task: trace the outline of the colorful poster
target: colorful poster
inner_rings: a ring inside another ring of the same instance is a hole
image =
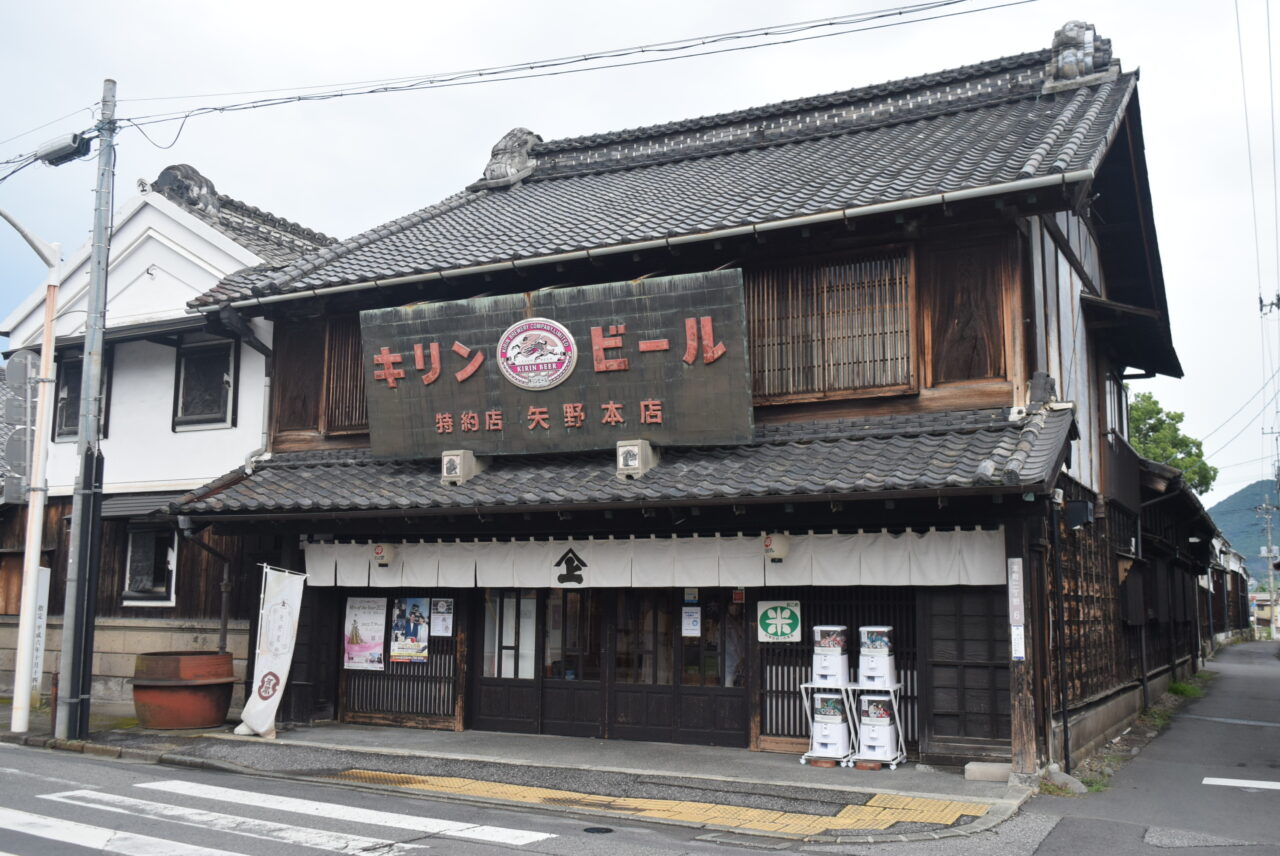
[[[436,598],[431,600],[430,623],[430,631],[431,635],[443,637],[451,637],[453,633],[454,601],[452,598]]]
[[[282,691],[288,678],[296,637],[300,608],[306,575],[263,565],[262,595],[253,679],[251,689],[241,714],[242,721],[235,733],[243,735],[256,734],[268,738],[275,738],[275,719]]]
[[[354,597],[347,599],[346,614],[344,622],[344,668],[381,671],[384,667],[383,656],[387,602],[387,598]]]
[[[396,599],[392,623],[392,638],[389,658],[391,662],[425,662],[428,658],[429,640],[431,633],[428,621],[429,607],[429,598],[404,597]]]

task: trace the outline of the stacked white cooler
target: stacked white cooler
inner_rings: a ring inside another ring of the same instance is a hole
[[[850,672],[848,649],[848,631],[846,626],[814,626],[813,631],[814,650],[811,684],[842,687],[848,684]]]
[[[863,693],[858,697],[859,735],[859,745],[857,757],[862,760],[896,761],[898,757],[897,725],[893,718],[893,700],[891,694]]]
[[[843,759],[851,752],[851,742],[849,723],[843,694],[838,691],[825,692],[819,691],[813,694],[811,741],[809,756],[822,758]]]
[[[860,688],[881,687],[887,689],[897,683],[897,675],[891,641],[892,627],[886,626],[864,626],[859,628],[861,640],[857,682]]]

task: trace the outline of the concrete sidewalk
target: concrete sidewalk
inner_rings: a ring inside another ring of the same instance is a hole
[[[399,793],[504,805],[517,804],[596,817],[619,817],[700,827],[732,834],[771,835],[815,841],[882,841],[962,835],[988,829],[1012,815],[1031,792],[1029,788],[966,780],[960,770],[919,766],[913,762],[875,772],[801,765],[797,756],[727,748],[473,731],[455,732],[334,724],[294,728],[271,740],[233,735],[230,728],[196,732],[147,731],[123,721],[94,720],[91,740],[75,744],[50,739],[47,716],[32,715],[32,730],[25,736],[0,731],[0,740],[136,760],[323,781],[383,789]],[[0,713],[8,724],[8,705],[0,705]]]

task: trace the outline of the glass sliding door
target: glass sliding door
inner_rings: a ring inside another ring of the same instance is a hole
[[[539,638],[537,633],[538,593],[537,589],[492,589],[485,591],[483,600],[481,669],[474,696],[474,713],[472,720],[475,727],[511,731],[537,731],[539,691],[535,680]]]

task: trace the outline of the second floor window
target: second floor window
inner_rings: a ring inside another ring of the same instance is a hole
[[[83,371],[83,358],[78,354],[60,357],[57,368],[56,391],[53,424],[53,439],[57,441],[74,441],[78,437]],[[107,434],[110,394],[110,381],[112,366],[112,351],[108,348],[102,358],[99,413],[101,437],[105,438]]]
[[[888,251],[835,262],[802,264],[748,271],[745,281],[753,394],[757,403],[785,403],[914,390],[916,385],[914,310],[915,294],[910,255],[905,251]]]
[[[235,343],[229,341],[183,345],[177,350],[176,383],[173,424],[175,430],[193,427],[218,427],[234,425],[235,381],[236,376]]]

